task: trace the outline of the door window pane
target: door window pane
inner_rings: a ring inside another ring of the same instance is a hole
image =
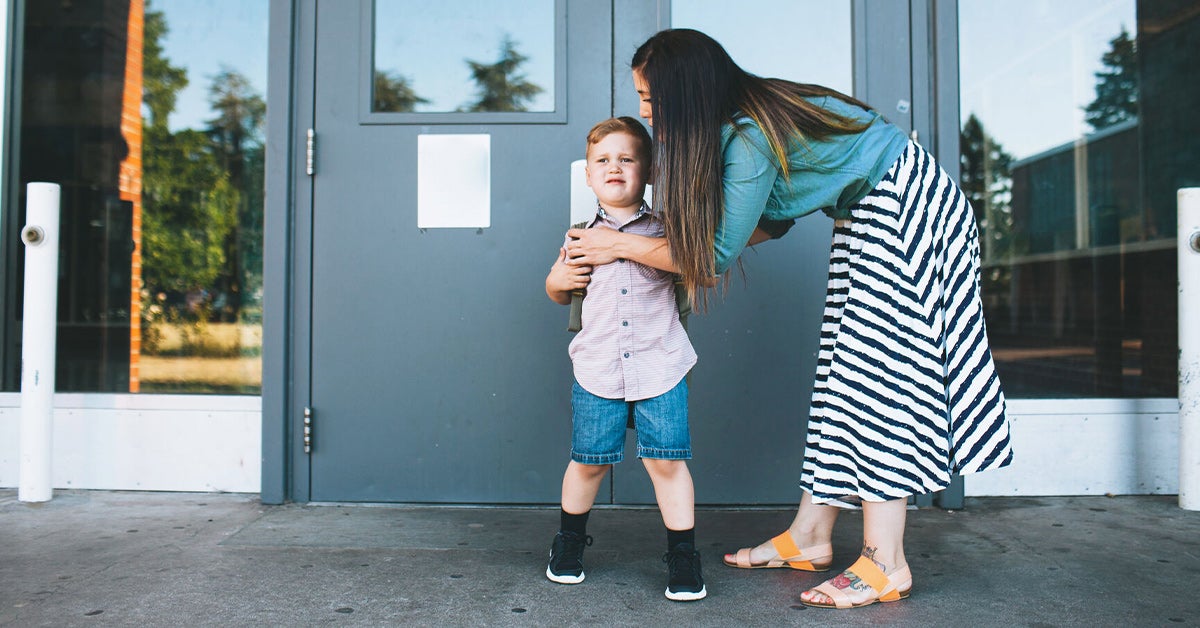
[[[371,112],[551,112],[555,110],[555,21],[556,0],[449,0],[437,2],[413,2],[409,0],[376,0],[374,19],[374,56]]]
[[[962,181],[981,225],[985,308],[993,350],[1007,393],[1014,397],[1172,397],[1176,395],[1177,349],[1175,231],[1175,189],[1197,184],[1200,165],[1195,111],[1200,110],[1200,89],[1195,68],[1200,67],[1200,3],[1121,0],[1099,3],[1088,0],[962,0],[959,5],[962,138]]]
[[[720,42],[737,64],[747,71],[761,76],[822,85],[849,95],[853,94],[851,0],[751,0],[732,5],[726,0],[674,0],[671,4],[671,25],[676,28],[691,28],[705,33]]]
[[[261,380],[261,326],[263,167],[268,2],[264,0],[133,0],[101,2],[28,2],[23,3],[24,23],[21,82],[14,87],[20,102],[18,176],[21,186],[10,195],[9,229],[23,221],[25,182],[46,181],[62,185],[57,388],[62,391],[218,393],[258,394]],[[19,329],[20,265],[22,254],[7,242],[6,263],[10,264],[8,330]],[[15,389],[19,374],[20,334],[9,332],[5,387]]]

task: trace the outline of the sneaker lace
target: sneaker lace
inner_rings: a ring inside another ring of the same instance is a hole
[[[567,559],[578,560],[581,556],[585,546],[591,546],[594,538],[590,535],[582,535],[572,532],[560,532],[562,543],[562,552],[563,558]]]
[[[689,581],[696,581],[699,570],[699,564],[697,559],[700,553],[693,548],[682,548],[678,547],[665,553],[661,560],[668,564],[669,576],[672,582],[685,574]]]

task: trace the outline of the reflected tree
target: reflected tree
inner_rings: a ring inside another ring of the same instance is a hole
[[[144,327],[149,333],[148,346],[152,351],[156,318],[200,323],[207,315],[203,300],[189,299],[188,295],[202,294],[215,283],[225,262],[223,243],[238,205],[237,195],[211,149],[211,142],[204,133],[189,129],[171,133],[168,127],[168,117],[174,108],[178,93],[188,84],[185,69],[171,65],[164,55],[161,41],[168,29],[162,13],[148,10],[145,15],[143,99],[150,113],[143,127],[143,223],[142,227],[144,298]]]
[[[143,100],[149,113],[149,126],[166,129],[169,115],[174,109],[178,92],[189,85],[185,69],[171,65],[168,59],[164,56],[161,40],[166,34],[168,29],[164,16],[161,12],[151,11],[148,5],[144,16],[143,67]]]
[[[224,239],[224,268],[216,285],[216,315],[229,322],[236,321],[241,312],[247,287],[254,288],[261,283],[263,205],[263,183],[261,169],[263,158],[263,143],[262,130],[266,112],[266,103],[245,76],[230,68],[224,67],[213,79],[208,91],[210,105],[217,116],[209,121],[206,131],[218,163],[227,175],[229,185],[239,193],[240,199],[232,229]]]
[[[529,59],[516,49],[516,44],[509,35],[505,35],[501,42],[500,59],[491,65],[467,59],[472,75],[479,88],[479,96],[477,101],[461,110],[472,112],[516,112],[527,111],[527,105],[533,98],[544,91],[542,87],[528,81],[525,75],[519,73],[521,66]]]
[[[418,95],[411,86],[409,79],[396,73],[377,69],[374,74],[372,111],[383,112],[413,112],[418,104],[425,104],[431,101]]]
[[[1100,59],[1106,70],[1094,73],[1097,79],[1095,100],[1085,107],[1086,121],[1097,131],[1138,117],[1138,95],[1139,89],[1136,40],[1131,38],[1123,27],[1121,33],[1110,41],[1110,48]]]
[[[225,68],[212,81],[208,91],[215,117],[207,122],[206,128],[171,131],[167,123],[180,91],[189,84],[185,69],[171,64],[160,45],[169,30],[162,13],[148,9],[145,15],[143,99],[148,114],[143,122],[142,240],[143,252],[143,350],[153,355],[162,323],[180,326],[186,335],[184,351],[194,355],[205,341],[205,326],[213,317],[214,306],[227,311],[232,319],[240,315],[244,290],[261,285],[263,149],[262,128],[266,105],[244,76]]]
[[[963,125],[960,135],[960,184],[974,211],[980,230],[981,257],[986,268],[981,277],[982,287],[985,297],[1001,298],[1010,291],[1012,278],[1012,267],[1005,262],[1024,251],[1022,240],[1016,232],[1011,202],[1012,185],[1011,166],[1013,159],[986,131],[983,123],[972,113]]]

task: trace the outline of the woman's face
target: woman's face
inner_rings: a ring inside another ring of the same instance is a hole
[[[650,88],[641,71],[635,68],[632,73],[634,86],[639,96],[639,116],[646,120],[648,125],[653,127],[653,116],[651,104],[651,99]]]

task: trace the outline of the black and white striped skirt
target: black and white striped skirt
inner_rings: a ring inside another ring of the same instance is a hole
[[[881,183],[852,210],[852,218],[835,222],[826,301],[801,483],[817,503],[838,503],[848,496],[870,501],[890,500],[947,488],[953,474],[966,474],[1006,466],[1012,459],[1004,397],[993,364],[982,314],[978,234],[973,213],[962,192],[926,151],[911,141]]]

